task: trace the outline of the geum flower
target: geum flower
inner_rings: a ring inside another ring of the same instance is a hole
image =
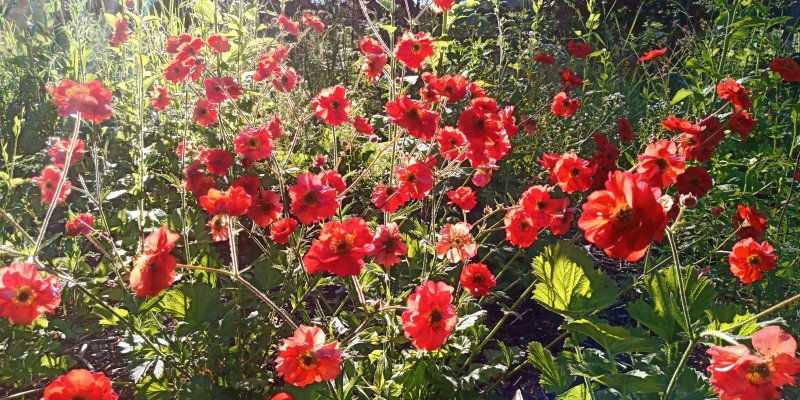
[[[318,118],[327,124],[333,126],[337,126],[347,122],[349,113],[351,109],[346,95],[346,91],[344,87],[339,85],[321,90],[318,95],[313,98],[311,103]]]
[[[421,140],[429,141],[433,138],[437,131],[440,118],[439,113],[429,110],[427,104],[411,100],[406,94],[391,101],[386,103],[385,110],[387,114],[390,118],[391,122],[407,130],[409,134]]]
[[[397,224],[393,222],[388,224],[379,226],[376,230],[373,240],[373,249],[368,255],[373,257],[374,261],[387,269],[401,261],[401,257],[406,255],[408,251],[408,247],[403,241],[403,237]]]
[[[246,214],[252,203],[252,198],[243,187],[230,187],[224,192],[213,188],[208,190],[207,194],[199,198],[200,205],[210,214],[215,215],[240,216]]]
[[[0,269],[0,316],[7,318],[12,324],[29,325],[45,313],[53,314],[61,302],[61,297],[59,284],[54,276],[42,277],[39,272],[37,265],[29,263],[13,263],[7,267]]]
[[[58,114],[63,117],[67,117],[76,114],[80,114],[81,118],[93,122],[101,122],[111,117],[113,113],[111,106],[112,98],[112,93],[107,89],[103,85],[99,80],[95,80],[85,83],[78,83],[74,81],[65,79],[61,81],[58,87],[54,87],[48,86],[46,89],[54,98],[51,103],[58,108]]]
[[[353,218],[342,223],[334,221],[328,223],[323,227],[317,240],[314,241],[304,257],[303,262],[308,273],[313,274],[324,272],[332,273],[342,277],[359,275],[364,266],[364,258],[373,251],[374,247],[372,243],[373,235],[362,218]]]
[[[430,351],[440,348],[447,340],[457,322],[456,309],[452,302],[453,287],[441,282],[427,281],[416,288],[415,292],[409,296],[406,309],[402,315],[402,320],[405,337],[410,339],[413,346],[419,349]]]
[[[276,359],[276,372],[288,383],[295,386],[303,387],[316,382],[335,380],[341,373],[341,358],[342,354],[338,342],[326,343],[325,333],[318,327],[312,326],[300,325],[295,331],[293,336],[283,340],[278,347],[279,353]]]
[[[171,253],[180,237],[180,234],[170,231],[168,227],[162,226],[161,228],[153,232],[145,239],[143,252],[136,258],[129,280],[131,287],[136,293],[138,297],[154,296],[170,286],[175,281],[177,260]]]
[[[101,372],[91,372],[85,369],[77,369],[68,372],[68,373],[57,378],[46,387],[43,393],[42,400],[116,400],[119,398],[117,393],[113,390],[111,381],[106,375]]]
[[[446,258],[452,263],[456,263],[460,261],[466,261],[473,257],[477,254],[477,246],[471,233],[470,234],[471,225],[465,222],[459,222],[455,224],[447,224],[442,228],[437,236],[438,240],[435,246],[435,252],[439,258]]]
[[[296,184],[289,187],[288,192],[291,202],[291,211],[302,224],[310,224],[321,220],[328,219],[334,216],[339,207],[339,202],[336,189],[327,185],[323,184],[321,177],[312,173],[309,172],[298,175]]]

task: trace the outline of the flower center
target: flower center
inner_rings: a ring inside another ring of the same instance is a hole
[[[32,303],[35,298],[36,298],[36,294],[30,286],[25,285],[18,287],[15,298],[16,302],[27,305]]]
[[[333,110],[338,110],[339,106],[340,108],[340,104],[337,100],[333,100],[331,101],[330,102],[330,108]]]
[[[258,149],[260,145],[260,141],[255,137],[251,137],[248,142],[248,147],[252,149]]]
[[[347,235],[342,238],[336,237],[332,238],[329,246],[331,251],[337,254],[344,254],[350,251],[352,247],[354,237],[351,235]]]
[[[462,247],[463,243],[462,239],[459,237],[455,237],[451,238],[451,243],[452,247],[457,248],[458,248]]]
[[[432,325],[440,323],[443,319],[443,317],[439,309],[433,309],[430,313],[429,317],[429,321]]]
[[[754,266],[756,266],[760,264],[760,257],[756,255],[750,255],[747,260],[749,265]]]
[[[757,363],[752,365],[748,367],[748,371],[745,376],[747,380],[751,383],[755,385],[764,385],[769,383],[771,379],[771,372],[769,367],[767,363]]]
[[[612,222],[619,228],[623,229],[632,227],[636,223],[637,219],[635,210],[626,204],[616,210],[611,217]]]
[[[306,204],[310,205],[314,205],[317,203],[318,199],[318,195],[316,191],[314,190],[310,190],[303,195],[303,200]]]
[[[417,53],[420,52],[421,48],[421,46],[419,43],[415,42],[411,45],[411,49],[413,53]]]
[[[667,160],[663,158],[659,158],[656,162],[657,166],[662,170],[667,169],[669,166],[669,164]]]
[[[316,359],[314,355],[313,351],[309,350],[300,357],[300,361],[303,367],[309,368],[314,366],[316,362]]]
[[[578,177],[580,174],[580,170],[577,168],[573,168],[572,170],[571,168],[570,175],[572,177]]]

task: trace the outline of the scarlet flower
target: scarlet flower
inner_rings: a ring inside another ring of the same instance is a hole
[[[0,316],[8,318],[12,324],[29,325],[45,313],[53,314],[61,302],[60,288],[55,277],[51,276],[44,278],[39,274],[38,268],[35,264],[27,263],[13,263],[7,267],[0,269]]]
[[[752,343],[757,353],[753,353],[744,345],[710,347],[707,352],[711,357],[711,363],[707,370],[711,373],[710,380],[721,400],[777,400],[781,397],[779,388],[796,385],[797,375],[800,371],[800,359],[796,358],[797,344],[794,338],[777,326],[770,326],[757,331],[752,337]]]
[[[216,123],[218,119],[217,105],[207,99],[197,99],[193,114],[195,122],[202,126],[207,127]]]
[[[406,94],[391,101],[386,103],[385,110],[391,121],[399,126],[408,130],[409,134],[421,140],[430,141],[436,133],[440,118],[439,113],[429,110],[427,104],[420,102],[411,100]]]
[[[166,226],[162,226],[159,230],[151,232],[145,240],[143,252],[136,259],[129,280],[131,287],[136,292],[138,297],[154,296],[170,286],[175,281],[177,260],[171,253],[180,237],[178,233],[171,232]]]
[[[58,87],[47,86],[46,89],[54,98],[51,103],[58,108],[58,114],[63,117],[67,117],[74,114],[79,113],[82,119],[92,122],[101,122],[111,117],[113,113],[111,106],[112,98],[112,94],[109,90],[105,88],[99,80],[95,80],[85,83],[79,83],[66,79],[61,81]]]
[[[716,117],[710,117],[705,119],[702,123],[705,127],[700,134],[688,133],[682,133],[678,141],[678,146],[679,154],[687,160],[703,162],[709,161],[715,152],[715,148],[719,145],[724,137],[724,126],[720,123]]]
[[[756,120],[748,113],[742,110],[734,113],[731,117],[728,123],[732,131],[737,132],[742,140],[746,140],[748,135],[750,134],[757,124]]]
[[[758,209],[739,204],[737,208],[737,214],[732,217],[732,223],[737,229],[736,233],[740,239],[751,238],[758,240],[763,240],[767,227],[767,222],[765,217]]]
[[[616,170],[616,162],[620,155],[619,148],[610,142],[607,137],[599,133],[595,133],[593,137],[596,145],[596,150],[589,164],[595,169],[593,188],[602,188],[610,172]]]
[[[445,12],[451,9],[455,2],[455,0],[433,0],[433,8],[435,12],[440,13]]]
[[[91,214],[82,213],[70,220],[65,224],[65,228],[67,232],[67,237],[74,237],[80,235],[89,235],[93,230],[94,218]]]
[[[435,248],[436,253],[439,258],[446,258],[453,263],[457,263],[460,261],[466,261],[473,257],[477,254],[477,246],[470,231],[472,226],[465,222],[459,222],[454,225],[448,223],[442,228],[437,236],[438,239]]]
[[[556,161],[549,167],[545,166],[550,170],[550,182],[559,186],[565,193],[570,194],[587,190],[592,186],[594,171],[590,166],[589,161],[581,158],[574,152],[567,152],[560,156],[552,155],[557,157]],[[542,166],[547,163],[543,159]]]
[[[471,181],[475,185],[479,187],[484,187],[488,185],[492,178],[493,171],[499,169],[499,167],[492,163],[487,164],[476,167],[476,171]]]
[[[245,214],[252,204],[252,197],[241,187],[231,187],[224,192],[213,188],[209,189],[207,193],[199,198],[200,205],[210,214],[215,215],[223,214],[231,216],[240,216]]]
[[[297,36],[299,32],[299,28],[297,24],[293,21],[284,15],[280,15],[277,19],[277,22],[281,30],[286,31],[290,35]]]
[[[373,55],[377,55],[384,54],[384,52],[380,45],[379,41],[373,38],[367,37],[363,37],[359,42],[359,48],[363,53],[368,55],[372,54]]]
[[[254,81],[261,81],[271,76],[274,70],[278,68],[280,62],[288,57],[288,48],[282,45],[278,45],[271,49],[264,55],[260,56],[257,65],[257,70],[253,77]]]
[[[605,183],[605,190],[599,190],[591,193],[583,207],[583,212],[577,224],[584,232],[587,240],[605,251],[610,257],[630,261],[637,261],[643,256],[653,239],[661,240],[668,221],[665,213],[658,199],[661,195],[660,189],[650,186],[644,177],[628,172],[615,171]]]
[[[192,71],[191,66],[186,63],[184,59],[175,59],[168,64],[168,65],[164,67],[163,73],[164,77],[168,82],[173,83],[178,83],[184,80],[189,76]]]
[[[537,53],[534,57],[534,61],[540,63],[549,65],[553,65],[555,60],[554,61],[554,57],[548,54],[544,53]]]
[[[166,45],[166,52],[172,54],[179,54],[184,57],[191,57],[199,55],[204,45],[202,38],[193,36],[187,33],[185,33],[178,36],[172,36],[168,38]]]
[[[319,327],[313,326],[300,325],[292,337],[284,339],[278,348],[279,354],[276,360],[276,372],[288,383],[295,386],[303,387],[316,382],[336,380],[341,373],[342,353],[337,342],[325,344],[326,339],[324,333]]]
[[[570,92],[573,85],[578,86],[583,86],[583,80],[581,76],[576,74],[571,69],[567,68],[569,69],[564,70],[561,75],[565,93],[566,92]]]
[[[119,398],[117,393],[113,390],[111,381],[106,375],[101,372],[91,372],[85,369],[77,369],[70,371],[66,374],[59,377],[48,385],[45,389],[43,395],[42,400],[67,400],[74,399],[97,400],[116,400]]]
[[[409,296],[406,309],[402,315],[404,333],[405,337],[411,339],[412,345],[419,349],[430,351],[438,349],[446,342],[457,322],[456,307],[452,304],[454,288],[442,282],[427,281],[416,288],[415,292]]]
[[[155,89],[156,90],[152,97],[152,104],[154,108],[160,111],[164,111],[169,107],[171,100],[168,93],[166,88],[160,87]]]
[[[650,61],[658,59],[662,57],[666,54],[667,50],[667,48],[664,48],[660,49],[656,49],[649,51],[645,52],[643,56],[641,56],[638,60],[638,62]]]
[[[624,143],[629,143],[634,140],[633,129],[629,121],[625,118],[620,118],[618,121],[618,130],[620,141]]]
[[[296,230],[298,226],[298,222],[293,218],[286,218],[275,221],[270,227],[270,238],[277,243],[284,245],[288,243],[289,237]]]
[[[59,169],[63,169],[65,165],[67,155],[71,142],[70,140],[54,138],[50,138],[49,142],[50,146],[48,150],[48,154],[51,158],[52,164]],[[76,139],[75,144],[70,161],[70,166],[74,165],[83,158],[86,153],[84,149],[85,145],[82,139]]]
[[[207,224],[211,238],[212,242],[221,242],[228,241],[230,236],[229,233],[229,217],[223,214],[215,215],[211,218]]]
[[[733,104],[736,110],[746,110],[752,107],[752,102],[749,97],[752,92],[748,90],[742,85],[731,78],[728,78],[724,81],[718,83],[716,87],[717,93],[722,100],[726,100]]]
[[[230,51],[231,46],[226,36],[218,34],[213,34],[208,37],[207,41],[208,45],[214,53],[224,53]]]
[[[475,192],[471,188],[467,186],[463,186],[456,189],[450,191],[446,194],[450,200],[449,204],[453,204],[466,211],[470,211],[477,205]]]
[[[373,258],[376,263],[383,265],[387,269],[401,261],[401,257],[406,255],[408,251],[407,245],[403,242],[403,237],[397,224],[393,222],[385,225],[378,226],[373,239],[373,249],[368,255]]]
[[[340,204],[337,198],[337,191],[333,188],[323,184],[321,178],[313,173],[308,172],[298,175],[296,184],[289,187],[288,192],[291,202],[291,211],[302,224],[309,224],[333,217],[338,209]]]
[[[504,218],[504,222],[506,235],[506,239],[512,244],[525,249],[538,240],[538,234],[541,228],[525,211],[521,206],[515,206],[508,209]]]
[[[425,163],[421,163],[415,158],[408,157],[403,159],[401,166],[395,167],[395,174],[400,187],[400,191],[405,193],[408,196],[414,199],[421,200],[427,196],[434,185],[434,177],[430,166]]]
[[[45,204],[49,204],[55,200],[57,205],[63,203],[67,198],[71,192],[71,182],[67,179],[57,196],[56,191],[63,173],[62,171],[54,166],[51,165],[44,168],[40,176],[32,178],[32,181],[38,185],[41,192],[42,202]]]
[[[564,117],[565,119],[575,114],[580,106],[580,101],[577,99],[569,99],[566,93],[560,91],[554,98],[551,107],[551,111],[556,115]]]
[[[461,131],[452,127],[443,127],[437,131],[436,140],[439,146],[439,152],[442,156],[444,158],[448,160],[464,160],[464,148],[468,143],[467,139]]]
[[[770,64],[770,69],[774,72],[778,73],[785,81],[790,82],[800,82],[800,66],[797,62],[792,59],[787,57],[788,58],[775,58]]]
[[[638,162],[637,170],[648,182],[653,187],[665,188],[677,182],[677,177],[685,171],[685,161],[681,156],[677,154],[677,147],[675,143],[667,139],[664,139],[658,142],[649,144],[646,148],[644,153],[638,157]]]
[[[504,130],[508,136],[513,137],[519,132],[519,128],[516,124],[516,119],[513,115],[515,108],[514,106],[507,106],[498,112],[498,115],[503,123]]]
[[[214,174],[221,177],[225,176],[232,165],[234,161],[234,157],[233,153],[220,149],[206,149],[202,152],[200,157],[210,173]]]
[[[549,189],[541,185],[534,185],[527,189],[520,197],[520,205],[524,209],[526,214],[533,219],[535,225],[544,227],[549,225],[553,215],[561,209],[561,200],[552,198]]]
[[[242,95],[242,87],[231,77],[225,77],[220,80],[214,77],[205,79],[204,84],[206,95],[211,102],[218,103],[224,102],[227,98],[236,99]]]
[[[246,193],[252,196],[258,196],[260,189],[260,179],[256,176],[243,176],[236,179],[231,185],[233,187],[242,187]]]
[[[574,219],[576,212],[575,208],[568,208],[569,204],[569,198],[562,198],[562,210],[554,214],[549,226],[550,231],[554,235],[562,235],[568,232]]]
[[[342,194],[347,188],[346,182],[345,182],[343,177],[336,171],[332,170],[327,170],[329,171],[321,172],[318,174],[323,184],[327,186],[332,187],[336,190],[337,194]]]
[[[374,84],[382,77],[384,68],[387,63],[387,56],[384,54],[369,54],[365,56],[364,61],[361,67],[361,71],[365,76],[368,82]]]
[[[321,33],[325,30],[326,26],[318,17],[307,13],[304,13],[302,17],[302,22],[313,30],[317,33]]]
[[[337,126],[348,121],[348,115],[351,109],[346,95],[346,91],[344,87],[340,85],[324,89],[315,97],[312,100],[312,105],[317,116],[326,123],[333,126]]]
[[[283,210],[283,205],[280,200],[281,200],[280,195],[270,190],[261,190],[259,197],[254,197],[251,206],[247,209],[247,214],[250,219],[260,227],[264,227],[271,224],[279,219]]]
[[[410,31],[406,31],[398,41],[394,51],[395,57],[406,67],[412,69],[425,68],[425,60],[434,54],[434,49],[433,40],[428,33],[420,32],[414,35]]]
[[[487,295],[496,285],[496,278],[489,270],[487,265],[482,263],[471,263],[464,267],[460,276],[460,284],[466,289],[475,297],[481,297]]]
[[[286,67],[280,66],[274,73],[274,77],[272,81],[273,87],[278,91],[284,93],[288,93],[292,91],[295,87],[297,82],[298,77],[294,68],[290,67]]]
[[[736,276],[745,284],[751,284],[762,279],[762,273],[770,271],[776,266],[777,255],[774,254],[774,248],[766,241],[760,244],[751,238],[746,238],[741,240],[734,245],[729,257],[730,270]]]
[[[472,146],[484,147],[499,139],[505,132],[501,133],[504,127],[504,122],[498,114],[499,109],[496,102],[492,99],[483,97],[481,98],[476,98],[470,101],[470,106],[459,115],[458,128],[464,135]]]
[[[115,21],[115,26],[111,37],[109,43],[114,47],[121,47],[129,39],[130,35],[128,28],[128,20],[124,18],[120,18]]]
[[[359,117],[355,117],[353,123],[352,121],[352,126],[360,133],[367,135],[371,135],[374,133],[374,129],[372,125],[366,119]]]
[[[188,191],[199,197],[206,194],[210,188],[216,188],[217,184],[213,177],[205,175],[198,170],[202,164],[201,160],[196,160],[184,169],[184,180],[182,183],[183,188]]]
[[[411,198],[408,194],[395,187],[383,185],[375,186],[371,199],[371,202],[377,207],[383,211],[390,212],[396,212],[398,208],[407,202]]]
[[[671,114],[666,120],[662,120],[661,123],[664,128],[669,131],[674,132],[676,131],[691,134],[699,134],[703,132],[705,126],[692,124],[690,121],[679,118]]]
[[[690,193],[698,198],[704,197],[709,191],[713,185],[713,181],[711,175],[704,168],[697,166],[686,168],[685,172],[678,176],[677,181],[677,190],[679,193],[686,194]]]
[[[567,49],[574,59],[584,59],[591,53],[592,49],[591,45],[582,41],[570,40],[567,45]]]
[[[249,161],[257,161],[262,160],[270,156],[273,150],[273,142],[272,135],[267,126],[262,126],[255,128],[249,128],[240,132],[234,142],[236,152],[242,155],[243,158]]]
[[[294,398],[289,394],[285,392],[281,392],[271,397],[271,399],[269,400],[294,400]]]
[[[332,273],[342,277],[359,275],[364,266],[364,258],[373,251],[372,239],[373,235],[362,218],[352,218],[342,223],[334,221],[328,223],[323,227],[317,240],[314,241],[303,259],[306,270],[309,274],[324,272]]]

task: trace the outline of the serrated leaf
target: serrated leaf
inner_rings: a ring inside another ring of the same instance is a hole
[[[577,386],[573,387],[568,391],[556,397],[556,400],[590,400],[591,396],[585,385],[582,384]]]
[[[638,300],[629,305],[627,309],[630,315],[640,323],[662,338],[668,343],[674,341],[676,326],[674,319],[662,312],[661,313],[643,300]]]
[[[529,353],[528,358],[533,365],[540,371],[540,383],[547,392],[554,393],[562,392],[566,390],[572,382],[572,379],[568,378],[568,371],[564,367],[557,364],[555,359],[550,351],[544,348],[542,344],[536,341],[529,343],[528,350]]]
[[[638,336],[634,330],[629,330],[623,327],[613,326],[599,319],[580,319],[567,323],[564,328],[574,332],[578,332],[590,337],[604,348],[612,357],[618,354],[626,354],[657,351],[660,347],[660,343],[653,337],[642,334],[641,329]]]
[[[631,371],[630,373],[622,374],[607,374],[595,378],[596,381],[608,387],[616,390],[622,393],[633,394],[657,393],[663,391],[664,387],[661,381],[660,377],[649,375],[642,371]]]

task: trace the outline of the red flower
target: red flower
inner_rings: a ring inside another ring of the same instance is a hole
[[[778,73],[785,81],[790,82],[800,82],[800,66],[797,62],[790,58],[775,58],[770,64],[770,69],[774,72]]]
[[[224,214],[230,216],[240,216],[245,214],[251,206],[253,201],[251,196],[241,187],[232,187],[223,192],[215,189],[209,189],[207,193],[199,198],[200,205],[210,214],[215,215]]]
[[[215,215],[211,218],[207,224],[207,226],[209,229],[210,236],[213,242],[221,242],[228,241],[230,236],[229,233],[229,217],[223,214]]]
[[[449,204],[453,204],[466,211],[470,211],[477,205],[475,192],[471,188],[467,186],[463,186],[456,189],[450,191],[446,194],[450,200]]]
[[[182,183],[183,188],[188,191],[199,197],[206,194],[210,188],[216,188],[217,184],[213,177],[205,175],[199,171],[202,161],[196,160],[184,169],[184,180]]]
[[[81,118],[91,122],[101,122],[112,116],[113,112],[111,107],[112,93],[103,86],[101,82],[97,80],[93,80],[87,83],[79,83],[69,80],[62,80],[58,87],[54,87],[48,86],[46,89],[54,98],[51,103],[58,108],[58,114],[65,117],[78,113],[80,113]]]
[[[535,225],[542,227],[547,227],[550,223],[553,215],[557,212],[563,209],[560,199],[555,199],[551,197],[549,189],[541,185],[534,185],[529,188],[521,195],[519,205],[524,209],[526,214],[533,219]]]
[[[591,53],[592,49],[591,45],[582,41],[570,40],[567,45],[567,49],[574,59],[584,59]]]
[[[202,152],[200,157],[210,173],[214,174],[221,177],[225,176],[232,165],[234,161],[234,157],[233,153],[220,149],[206,149]]]
[[[373,38],[367,37],[363,37],[359,42],[359,48],[364,54],[371,55],[377,55],[384,54],[384,52],[380,45],[379,41]]]
[[[361,67],[361,72],[364,73],[368,82],[374,84],[382,77],[384,68],[387,63],[387,56],[384,54],[370,54],[365,56],[364,61]]]
[[[650,144],[646,147],[644,154],[639,156],[637,170],[648,182],[653,187],[665,188],[677,182],[677,178],[685,171],[685,162],[683,158],[677,154],[677,147],[675,143],[667,139],[664,139],[658,142]]]
[[[494,142],[500,141],[502,136],[506,136],[504,130],[504,122],[498,114],[499,109],[496,102],[492,99],[483,97],[470,100],[470,106],[459,115],[458,128],[464,135],[473,147],[482,148],[489,146]]]
[[[57,205],[64,202],[71,192],[71,182],[67,179],[57,196],[56,193],[57,188],[63,173],[61,170],[52,165],[44,168],[40,176],[31,179],[34,183],[38,184],[41,192],[42,202],[45,204],[49,204],[55,200]]]
[[[678,118],[674,115],[670,115],[668,119],[661,121],[662,126],[667,130],[672,132],[676,131],[691,134],[698,134],[702,133],[705,127],[704,126],[692,124],[691,122],[683,119]]]
[[[201,99],[197,100],[194,110],[193,115],[195,122],[202,126],[207,127],[212,125],[216,123],[218,119],[217,105],[206,99]]]
[[[113,391],[111,380],[101,372],[91,372],[85,369],[77,369],[68,372],[68,373],[59,377],[48,385],[45,389],[43,395],[42,400],[73,400],[77,399],[92,400],[116,400],[120,397]]]
[[[314,241],[303,259],[306,270],[309,274],[324,272],[332,273],[342,277],[359,275],[364,266],[364,258],[373,251],[372,239],[373,235],[362,218],[352,218],[342,223],[334,221],[328,223],[323,227],[317,240]]]
[[[448,160],[463,160],[465,156],[464,155],[465,147],[468,143],[467,139],[461,131],[452,127],[443,127],[437,131],[436,140],[439,146],[439,154],[444,158]]]
[[[475,297],[481,297],[487,295],[496,285],[496,278],[489,270],[487,265],[482,263],[471,263],[464,267],[460,276],[460,284],[466,289]]]
[[[555,60],[554,61],[554,57],[548,54],[544,53],[537,53],[534,57],[534,61],[536,62],[545,64],[549,65],[553,65]]]
[[[299,32],[299,27],[295,22],[288,18],[284,15],[280,15],[277,19],[277,23],[278,23],[281,30],[286,31],[290,35],[297,36]]]
[[[736,233],[740,239],[751,238],[758,240],[763,240],[767,227],[767,223],[766,219],[758,209],[742,205],[738,205],[737,214],[732,217],[732,222],[737,229]]]
[[[302,22],[313,30],[317,33],[321,33],[325,30],[326,26],[318,17],[307,13],[304,13],[302,17]]]
[[[67,152],[68,153],[71,142],[70,140],[64,140],[56,138],[50,138],[50,147],[47,154],[51,157],[52,165],[60,169],[63,169],[65,165]],[[82,139],[76,139],[72,154],[70,161],[70,166],[74,165],[83,158],[86,153],[84,149],[85,145]]]
[[[688,194],[690,193],[698,198],[704,197],[709,191],[713,185],[713,181],[711,175],[704,168],[697,166],[686,168],[685,172],[678,176],[677,181],[677,192],[684,194]]]
[[[119,47],[123,44],[129,39],[130,35],[128,28],[128,23],[127,19],[123,18],[116,19],[114,30],[112,36],[110,40],[110,44],[114,47]]]
[[[260,227],[264,227],[271,224],[279,219],[283,210],[283,205],[280,200],[281,200],[280,195],[270,190],[260,190],[260,196],[254,197],[251,206],[247,209],[247,214],[250,219]]]
[[[208,45],[214,53],[224,53],[230,51],[231,46],[226,36],[218,34],[213,34],[208,37],[207,41]]]
[[[294,400],[294,398],[289,394],[285,392],[281,392],[271,397],[271,399],[269,400]]]
[[[65,224],[65,228],[69,237],[74,237],[80,235],[89,235],[93,231],[94,217],[89,214],[83,213],[78,215],[69,221]]]
[[[477,246],[471,233],[471,225],[465,222],[459,222],[454,225],[448,223],[442,228],[437,236],[438,240],[435,246],[435,252],[439,258],[446,258],[452,263],[457,263],[460,261],[467,261],[477,254]]]
[[[179,53],[185,56],[195,56],[200,53],[204,44],[202,39],[198,37],[195,37],[187,33],[185,33],[178,36],[172,36],[168,38],[165,49],[167,53],[174,54]]]
[[[390,102],[386,103],[385,110],[392,122],[399,126],[408,130],[409,134],[421,140],[430,141],[436,133],[438,126],[440,117],[437,112],[430,111],[425,103],[411,100],[406,94]]]
[[[476,167],[476,171],[471,181],[475,185],[479,187],[485,187],[492,180],[493,171],[498,169],[499,167],[492,163],[487,164]]]
[[[733,104],[736,110],[746,110],[752,107],[752,102],[749,97],[752,92],[748,90],[742,85],[731,78],[728,78],[724,81],[718,83],[716,87],[717,93],[722,100],[726,100]]]
[[[187,78],[192,71],[190,65],[187,65],[183,59],[175,59],[164,68],[163,73],[164,77],[168,82],[173,83],[177,83],[182,81]]]
[[[424,163],[420,163],[417,159],[408,157],[403,159],[401,166],[395,167],[395,174],[400,186],[400,190],[408,196],[414,199],[421,200],[427,196],[434,185],[434,178],[430,166]]]
[[[340,85],[324,89],[315,97],[312,100],[312,105],[317,116],[326,123],[333,126],[337,126],[348,121],[348,115],[351,109],[346,95],[346,91],[344,87]]]
[[[298,222],[293,218],[286,218],[275,221],[270,227],[270,238],[277,243],[284,245],[288,243],[289,237],[298,227]]]
[[[341,373],[342,353],[337,342],[325,344],[325,334],[319,327],[300,325],[291,337],[283,340],[278,348],[279,354],[276,360],[276,371],[286,382],[295,386],[303,387],[316,382],[336,380]]]
[[[373,126],[369,122],[369,121],[363,118],[359,117],[355,117],[352,125],[358,132],[366,135],[370,135],[374,134],[374,130]]]
[[[387,269],[401,261],[401,257],[406,255],[408,251],[407,245],[403,242],[403,237],[397,224],[393,222],[388,224],[377,227],[373,240],[373,249],[368,255],[372,257],[376,263],[383,265]]]
[[[618,147],[611,143],[606,136],[596,132],[593,138],[596,145],[596,150],[589,164],[595,169],[594,180],[592,187],[597,188],[602,188],[610,172],[616,170],[616,162],[620,155]]]
[[[337,194],[342,194],[347,188],[346,183],[343,178],[338,172],[333,170],[328,170],[330,171],[321,172],[318,174],[323,184],[336,189]]]
[[[503,125],[507,135],[513,138],[519,132],[519,128],[516,124],[516,119],[513,115],[515,108],[514,106],[507,106],[498,112],[498,116],[500,117],[503,122]]]
[[[629,143],[634,140],[633,129],[629,121],[625,118],[620,118],[618,121],[618,130],[620,141],[624,143]]]
[[[404,333],[405,337],[411,339],[413,346],[421,350],[433,351],[444,345],[457,322],[456,308],[452,303],[452,296],[454,289],[450,286],[442,282],[427,281],[416,288],[415,292],[409,296],[406,309],[402,315]]]
[[[519,247],[526,248],[538,240],[538,234],[541,228],[525,211],[521,206],[515,206],[508,209],[504,218],[505,231],[507,240],[514,245]]]
[[[296,72],[293,67],[286,67],[280,66],[274,73],[274,77],[272,81],[273,87],[278,91],[284,93],[288,93],[292,91],[295,87],[298,79]]]
[[[762,273],[770,271],[775,268],[777,257],[774,253],[774,248],[766,241],[760,244],[751,238],[746,238],[741,240],[734,245],[729,257],[730,270],[736,276],[745,284],[751,284],[762,279]]]
[[[337,198],[337,191],[333,188],[323,184],[321,178],[313,173],[308,172],[299,175],[296,184],[289,187],[288,192],[291,199],[291,211],[302,224],[309,224],[333,217],[338,209],[340,204]]]
[[[758,330],[752,337],[753,346],[758,353],[754,354],[744,345],[713,347],[706,352],[711,356],[711,365],[707,368],[711,375],[710,380],[721,400],[778,400],[781,396],[779,388],[796,385],[797,375],[800,371],[800,359],[796,358],[797,344],[794,338],[775,325]]]
[[[556,115],[564,117],[565,119],[575,114],[580,106],[580,101],[577,99],[569,99],[566,93],[560,91],[554,98],[551,107],[551,111]]]
[[[375,187],[370,201],[377,207],[383,211],[390,212],[396,212],[398,208],[407,202],[411,198],[408,194],[398,189],[400,188],[382,185]]]
[[[224,102],[227,98],[236,99],[240,97],[242,93],[242,87],[231,77],[225,77],[220,80],[214,77],[205,79],[204,84],[206,95],[211,102],[218,103]]]
[[[561,75],[565,93],[572,91],[572,85],[579,86],[583,86],[583,81],[582,77],[576,74],[571,69],[567,68],[569,69],[564,70]]]
[[[616,171],[605,183],[605,190],[596,191],[589,195],[587,202],[583,205],[583,212],[577,224],[584,231],[587,240],[605,251],[610,257],[630,261],[637,261],[643,256],[653,239],[661,240],[668,221],[665,213],[658,199],[662,192],[657,188],[651,187],[643,177],[629,172]]]
[[[700,134],[690,133],[682,133],[678,142],[679,149],[679,154],[687,160],[703,162],[710,160],[714,153],[715,149],[724,138],[724,126],[720,123],[716,117],[710,117],[705,119],[702,123],[705,127]]]
[[[569,198],[562,198],[562,210],[554,214],[549,226],[550,231],[554,235],[562,235],[568,232],[574,219],[576,212],[575,208],[567,208],[569,205]]]
[[[413,35],[410,31],[406,31],[399,40],[394,50],[395,57],[406,67],[412,69],[425,68],[425,60],[429,57],[433,55],[434,51],[433,39],[427,33],[421,32]]]
[[[743,111],[738,111],[733,114],[729,121],[729,125],[732,131],[737,132],[742,140],[746,140],[748,135],[750,134],[757,124],[756,120],[749,114],[745,111],[741,110]]]
[[[261,126],[257,128],[249,128],[240,132],[234,140],[235,149],[237,153],[241,154],[243,158],[249,161],[257,161],[262,160],[270,156],[273,150],[273,140],[272,135],[267,126]]]
[[[233,187],[242,187],[246,193],[252,196],[258,196],[260,189],[260,179],[256,176],[243,176],[237,179],[230,185]]]
[[[175,281],[177,260],[171,253],[180,237],[178,233],[171,232],[165,225],[158,230],[152,232],[146,239],[144,243],[144,251],[136,259],[130,277],[131,288],[135,290],[138,297],[154,296],[170,286]]]
[[[171,100],[168,93],[166,88],[160,87],[155,89],[157,90],[152,97],[152,104],[154,108],[160,111],[164,111],[169,107]]]
[[[261,81],[271,76],[274,70],[278,68],[280,62],[288,57],[288,48],[282,45],[278,45],[271,49],[264,55],[259,58],[257,65],[257,70],[253,77],[254,81]]]
[[[12,324],[29,325],[45,313],[53,314],[61,302],[60,288],[55,277],[51,276],[44,278],[39,274],[38,268],[35,264],[25,263],[13,263],[7,267],[0,269],[0,316],[8,318]]]
[[[455,2],[455,0],[433,0],[433,8],[435,12],[439,13],[447,11],[451,9]]]
[[[542,159],[542,165],[550,170],[550,180],[552,184],[558,184],[562,191],[568,194],[585,191],[592,186],[594,171],[590,166],[589,161],[581,158],[574,152],[568,152],[560,156],[554,155],[550,155],[557,157],[555,162],[550,167],[546,166],[547,162]]]
[[[643,56],[641,56],[638,60],[638,62],[650,61],[658,59],[662,57],[666,54],[667,50],[667,48],[664,48],[660,49],[656,49],[649,51],[645,52]]]

